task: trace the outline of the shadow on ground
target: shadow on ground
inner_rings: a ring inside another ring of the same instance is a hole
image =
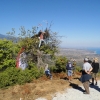
[[[69,79],[66,77],[60,77],[60,79],[67,80]]]
[[[84,91],[81,87],[74,83],[71,83],[68,85],[75,89],[80,90],[78,91],[84,92]]]
[[[96,85],[90,85],[90,88],[93,88],[100,92],[100,88]]]

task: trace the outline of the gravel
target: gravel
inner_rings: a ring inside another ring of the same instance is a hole
[[[63,94],[59,93],[55,93],[52,99],[53,100],[100,100],[100,81],[98,81],[98,85],[96,86],[95,84],[94,86],[90,85],[89,91],[90,89],[90,94],[83,94],[83,89],[84,91],[83,85],[79,86],[78,86],[73,83],[69,84],[73,87],[72,88],[66,89],[64,93]],[[37,98],[39,99],[35,99],[38,100],[48,100],[44,98]]]

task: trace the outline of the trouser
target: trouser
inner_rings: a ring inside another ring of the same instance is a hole
[[[89,90],[89,81],[87,81],[83,83],[83,85],[85,89],[86,93],[90,94],[88,93],[90,93]]]
[[[91,74],[92,76],[92,82],[94,85],[94,79],[97,83],[97,73],[93,73]]]
[[[46,44],[44,39],[40,39],[39,44],[39,48],[41,45],[42,41]]]

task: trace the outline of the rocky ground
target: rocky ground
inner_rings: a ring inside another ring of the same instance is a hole
[[[54,96],[52,100],[100,100],[100,81],[98,81],[98,85],[93,85],[95,86],[91,85],[90,86],[89,90],[90,88],[90,94],[83,94],[83,91],[84,89],[82,85],[79,86],[72,82],[70,85],[73,87],[69,89],[66,89],[65,93],[60,94],[62,93],[57,93],[55,97]]]

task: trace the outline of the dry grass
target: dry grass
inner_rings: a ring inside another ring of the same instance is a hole
[[[44,97],[48,99],[46,100],[51,100],[52,96],[54,96],[56,92],[62,92],[60,93],[64,92],[64,90],[71,87],[69,81],[68,83],[67,77],[65,73],[62,73],[58,74],[53,74],[53,79],[51,80],[49,79],[45,76],[42,77],[37,80],[34,80],[30,83],[28,83],[24,85],[18,85],[11,87],[10,87],[7,89],[1,89],[0,92],[0,100],[21,100],[20,98],[22,98],[22,100],[30,100],[34,100],[39,97]],[[73,80],[72,82],[78,85],[81,84],[77,78],[81,77],[79,76],[81,75],[77,73],[74,77],[73,75]]]

